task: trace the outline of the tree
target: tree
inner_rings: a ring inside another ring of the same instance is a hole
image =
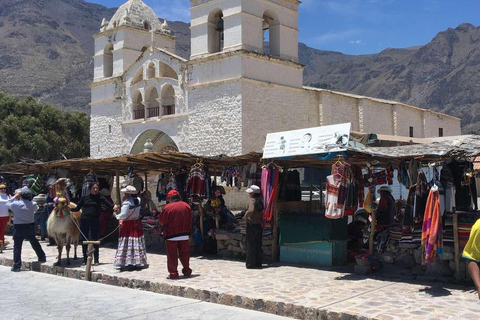
[[[85,112],[63,112],[48,105],[41,105],[31,97],[19,100],[11,96],[0,93],[0,165],[15,163],[23,159],[29,159],[45,161],[50,161],[68,158],[80,158],[89,156],[89,132],[90,118]]]

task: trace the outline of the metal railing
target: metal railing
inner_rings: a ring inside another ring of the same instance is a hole
[[[167,105],[163,106],[163,115],[171,115],[175,114],[175,105]]]
[[[150,108],[146,109],[148,110],[148,118],[157,117],[160,115],[160,107],[152,107],[154,108]]]
[[[144,109],[140,109],[138,110],[133,110],[133,119],[135,120],[140,119],[144,119],[145,117],[145,111]]]

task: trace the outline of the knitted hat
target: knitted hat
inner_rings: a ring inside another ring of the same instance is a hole
[[[109,197],[110,195],[110,191],[108,189],[104,188],[103,188],[98,192],[105,197]]]

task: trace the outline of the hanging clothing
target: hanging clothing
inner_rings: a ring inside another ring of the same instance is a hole
[[[415,210],[414,217],[420,220],[423,220],[426,205],[429,193],[429,188],[425,174],[422,171],[418,172],[415,195],[415,207],[414,205]]]
[[[405,209],[403,224],[405,226],[409,226],[409,227],[413,226],[414,220],[414,211],[415,199],[416,185],[414,185],[410,187],[407,198]]]
[[[275,197],[278,191],[279,179],[279,170],[280,169],[276,168],[266,169],[263,170],[267,170],[270,172],[265,176],[268,180],[266,183],[266,190],[261,190],[263,196],[265,209],[264,214],[264,222],[268,222],[272,220],[273,216],[274,210]],[[262,174],[262,185],[264,185],[263,178]]]
[[[117,219],[120,220],[120,228],[117,252],[115,256],[114,265],[115,268],[123,268],[131,266],[136,267],[146,267],[147,265],[146,246],[144,238],[144,233],[142,223],[140,217],[140,211],[141,203],[140,198],[133,199],[135,198],[130,197],[122,203],[120,214],[117,215]]]
[[[422,251],[424,254],[424,259],[423,264],[433,264],[436,256],[443,253],[442,219],[441,219],[438,187],[436,186],[431,188],[428,198],[423,222],[422,233]]]
[[[394,219],[396,207],[396,202],[392,195],[388,192],[384,192],[381,197],[377,209],[377,224],[380,226],[390,226],[394,224]]]
[[[335,176],[331,175],[327,177],[327,184],[325,216],[331,219],[335,219],[342,218],[344,214],[345,207],[343,206],[345,198],[341,198],[346,194],[346,185],[341,181],[336,183],[334,177]]]
[[[301,194],[300,177],[300,173],[296,169],[291,171],[286,171],[281,174],[279,178],[281,182],[279,192],[279,200],[283,202],[297,201],[301,201],[302,196]]]
[[[463,181],[464,174],[467,168],[467,164],[463,162],[462,163],[455,160],[448,164],[448,168],[450,169],[452,176],[455,188],[456,193],[455,194],[455,202],[457,211],[469,211],[472,207],[472,200],[470,192],[470,185]]]
[[[204,168],[203,164],[197,163],[191,167],[190,173],[187,182],[187,189],[189,193],[194,196],[206,197],[206,190],[205,175]]]

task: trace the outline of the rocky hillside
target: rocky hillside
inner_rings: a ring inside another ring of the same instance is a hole
[[[336,52],[317,50],[300,43],[300,62],[305,64],[305,84],[318,87],[400,101],[420,107],[444,112],[463,118],[464,131],[480,131],[480,92],[477,88],[480,81],[480,29],[469,24],[463,24],[458,27],[441,32],[429,43],[421,47],[405,49],[388,49],[378,54],[356,56],[346,55]],[[98,31],[102,18],[110,18],[116,10],[78,0],[0,0],[0,79],[0,91],[21,96],[32,95],[40,100],[64,109],[87,110],[90,99],[90,91],[88,85],[93,77],[92,57],[94,44],[92,35]],[[168,22],[177,37],[177,54],[188,59],[190,51],[190,32],[188,24],[181,22]]]

